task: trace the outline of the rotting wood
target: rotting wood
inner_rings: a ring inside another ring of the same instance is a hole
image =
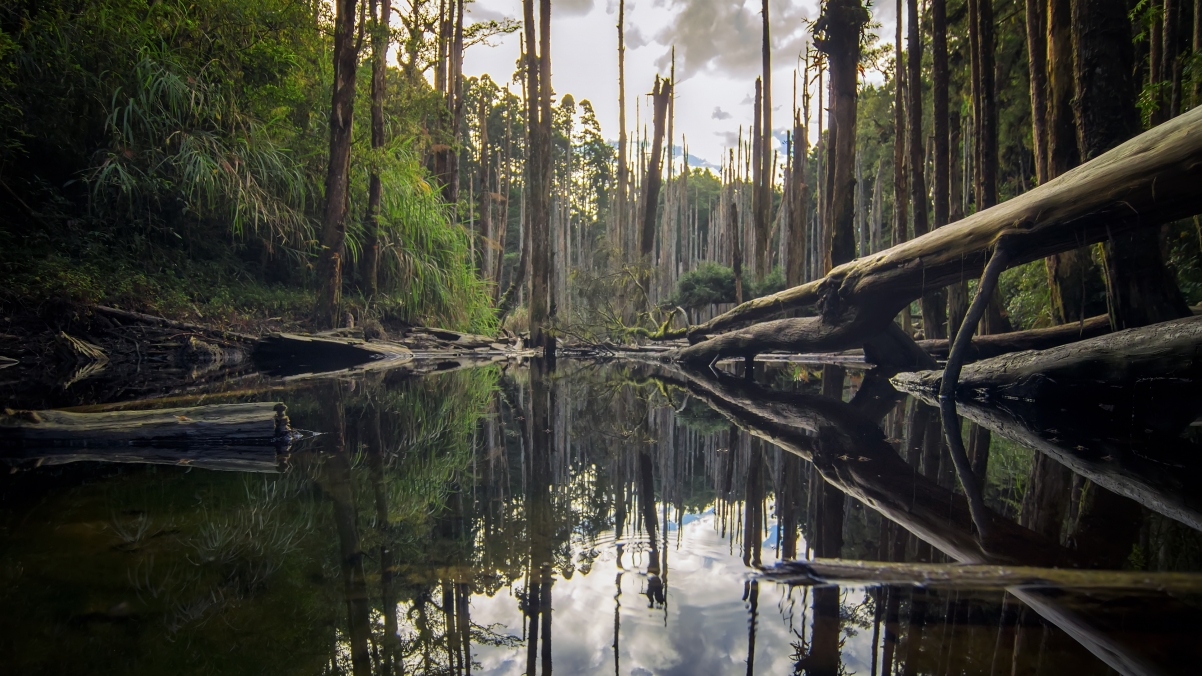
[[[702,324],[682,330],[664,332],[663,338],[689,336],[692,343],[716,333],[822,302],[826,322],[840,323],[841,315],[855,308],[891,316],[924,293],[978,275],[984,268],[988,252],[1003,235],[1011,242],[1014,266],[1137,229],[1154,227],[1202,211],[1202,194],[1196,189],[1202,176],[1202,108],[1195,108],[1020,196],[882,252],[842,264],[825,278],[744,303]],[[799,343],[794,350],[810,350],[809,343]]]
[[[1106,571],[1012,566],[882,562],[835,559],[815,559],[803,561],[785,561],[759,571],[757,577],[785,584],[810,586],[831,585],[849,585],[853,586],[888,585],[946,589],[993,590],[1014,588],[1033,589],[1113,590],[1179,592],[1202,592],[1202,574],[1193,573],[1129,571]]]
[[[1108,316],[1098,316],[1087,319],[1082,322],[1046,328],[974,337],[965,354],[966,361],[975,361],[1009,353],[1027,350],[1045,349],[1092,338],[1110,333],[1110,322]],[[950,341],[945,339],[915,341],[923,350],[935,358],[946,359],[948,354]]]

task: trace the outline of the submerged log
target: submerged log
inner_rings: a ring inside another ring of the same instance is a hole
[[[994,565],[910,563],[817,559],[804,561],[785,561],[759,571],[759,577],[785,584],[810,586],[829,585],[848,585],[855,586],[884,585],[967,590],[1035,589],[1109,590],[1175,592],[1195,593],[1202,592],[1202,573],[1127,571],[1105,571]]]
[[[1202,177],[1202,109],[1194,109],[1027,193],[892,248],[837,267],[823,279],[742,304],[702,324],[682,331],[664,332],[663,338],[689,337],[691,342],[704,341],[711,335],[791,311],[820,304],[821,321],[834,327],[860,326],[880,315],[889,318],[925,293],[978,275],[984,269],[989,251],[1004,239],[1011,254],[1010,264],[1017,265],[1142,228],[1153,227],[1202,212],[1202,193],[1196,189]],[[793,319],[796,341],[789,345],[790,351],[812,351],[816,343],[829,340],[829,330],[818,329],[803,319]],[[856,348],[860,333],[845,331],[850,341],[837,349]],[[702,362],[704,347],[683,356],[687,361]],[[792,325],[777,324],[777,331]]]
[[[244,471],[278,471],[278,454],[288,453],[292,444],[307,435],[291,429],[283,403],[265,402],[151,410],[86,413],[59,410],[31,411],[6,410],[0,417],[0,459],[16,466],[36,466],[84,461],[186,465],[212,469]]]
[[[964,367],[956,387],[956,400],[1031,400],[1072,402],[1077,397],[1083,397],[1099,405],[1124,406],[1133,404],[1133,394],[1154,384],[1169,386],[1176,384],[1187,390],[1196,389],[1196,381],[1202,377],[1202,316],[1195,316],[1144,327],[1126,330],[1046,350],[1025,351],[984,360]],[[896,375],[893,384],[906,392],[933,394],[938,392],[942,383],[943,372],[930,370]]]

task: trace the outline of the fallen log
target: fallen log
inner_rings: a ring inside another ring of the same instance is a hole
[[[883,585],[964,590],[1047,589],[1150,591],[1184,593],[1202,593],[1202,573],[1127,571],[1106,571],[977,564],[946,564],[857,561],[837,559],[815,559],[803,561],[785,561],[759,571],[757,577],[785,584],[801,586],[844,585],[856,586]]]
[[[291,445],[309,435],[291,429],[283,403],[265,402],[151,410],[86,413],[59,410],[29,411],[6,410],[0,417],[0,459],[15,466],[39,466],[83,461],[183,465],[235,471],[278,471],[277,455],[289,453]]]
[[[1108,316],[1096,316],[1077,323],[1046,328],[998,334],[974,336],[965,357],[967,361],[976,361],[1019,351],[1045,349],[1092,338],[1110,333],[1111,327]],[[926,352],[937,359],[946,359],[950,348],[950,341],[946,339],[917,340],[916,343]]]
[[[110,317],[161,327],[178,329],[218,337],[233,342],[252,344],[256,342],[257,338],[249,335],[177,321],[151,315],[104,306],[91,306],[94,312]]]
[[[1193,390],[1202,374],[1202,316],[1194,316],[1139,328],[1126,330],[1042,351],[1036,350],[1004,355],[965,366],[958,380],[955,394],[958,401],[1018,400],[1072,402],[1081,396],[1099,405],[1123,408],[1140,404],[1138,392],[1155,384],[1165,386],[1179,385],[1183,390]],[[939,392],[944,374],[939,370],[899,373],[892,381],[896,387],[908,392],[933,395]]]
[[[733,339],[705,348],[710,335],[810,306],[819,306],[820,322],[833,328],[815,327],[813,318],[785,319],[773,329],[791,332],[788,351],[816,351],[815,344],[831,350],[832,330],[849,340],[836,349],[856,347],[866,325],[883,326],[876,317],[892,318],[909,303],[928,292],[978,275],[984,269],[989,251],[1005,238],[1012,265],[1019,265],[1139,228],[1153,227],[1202,212],[1202,191],[1196,190],[1202,175],[1202,109],[1194,109],[1133,139],[1060,177],[1006,202],[899,245],[837,267],[823,279],[745,303],[702,324],[683,330],[662,332],[657,338],[677,338],[687,335],[696,349],[671,355],[695,363],[706,362],[723,349],[730,353]],[[735,340],[745,357],[758,349],[754,341],[765,336],[760,331]]]

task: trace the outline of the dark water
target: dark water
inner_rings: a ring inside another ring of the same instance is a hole
[[[416,378],[397,373],[286,381],[250,378],[133,409],[283,401],[294,427],[322,433],[286,449],[221,446],[124,450],[121,463],[96,461],[106,450],[6,448],[10,470],[0,482],[0,663],[12,674],[752,674],[1011,674],[1198,673],[1202,596],[1186,590],[932,587],[901,585],[788,586],[753,578],[754,567],[793,558],[1053,566],[1158,572],[1200,569],[1193,416],[1161,414],[1156,425],[1133,417],[1054,415],[1029,403],[993,411],[996,434],[965,424],[964,436],[989,511],[986,538],[973,520],[940,430],[937,410],[895,394],[883,380],[859,372],[790,365],[770,368],[755,379],[665,370],[659,366],[561,362],[553,372],[544,366],[466,369]]]

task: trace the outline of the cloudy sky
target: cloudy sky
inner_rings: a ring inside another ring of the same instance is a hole
[[[628,0],[626,4],[626,67],[628,128],[633,131],[637,104],[640,108],[640,119],[649,121],[646,113],[655,75],[669,73],[671,48],[675,45],[677,78],[675,124],[677,146],[685,136],[691,155],[716,164],[725,148],[732,147],[740,126],[752,123],[754,81],[761,69],[761,34],[760,1],[686,0]],[[606,137],[616,139],[618,126],[617,45],[617,0],[554,0],[552,12],[552,72],[555,94],[571,93],[575,97],[592,101]],[[817,17],[818,0],[769,0],[773,49],[773,127],[781,130],[791,126],[789,111],[793,95],[793,71],[809,37],[808,22]],[[518,56],[519,40],[516,34],[467,50],[464,73],[474,76],[486,73],[499,83],[509,82]],[[521,18],[521,0],[478,0],[468,5],[469,19]],[[894,3],[887,0],[874,13],[874,21],[883,24],[875,30],[883,36],[893,35]]]

